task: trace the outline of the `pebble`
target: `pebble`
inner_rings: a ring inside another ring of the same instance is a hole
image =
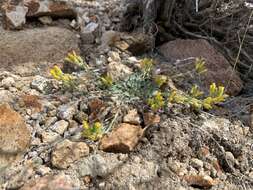
[[[77,106],[74,104],[63,104],[65,105],[61,105],[58,109],[58,111],[57,115],[60,119],[64,120],[68,120],[67,121],[72,119],[77,110]]]
[[[6,89],[8,89],[14,85],[15,83],[15,82],[14,78],[10,77],[6,77],[8,78],[4,78],[1,83],[1,87],[2,86]]]
[[[67,129],[69,124],[68,122],[64,120],[61,120],[57,122],[49,128],[51,129],[51,130],[58,133],[58,134],[63,135],[64,133]]]
[[[200,160],[195,158],[192,158],[190,162],[193,167],[199,170],[202,168],[203,168],[204,164],[203,165],[203,161]]]
[[[55,141],[56,139],[60,137],[61,136],[57,133],[52,131],[43,131],[41,135],[42,141],[44,143],[51,143]]]

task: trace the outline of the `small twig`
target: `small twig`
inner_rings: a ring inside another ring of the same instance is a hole
[[[235,62],[233,66],[233,69],[230,76],[229,80],[226,86],[225,87],[226,90],[229,85],[232,79],[232,77],[233,75],[239,60],[242,49],[242,47],[244,43],[245,38],[248,31],[252,16],[253,16],[253,10],[252,10],[249,17],[248,22],[246,26],[244,34],[240,44],[239,48]]]
[[[108,133],[113,127],[115,122],[118,117],[120,110],[120,109],[119,107],[112,121],[109,126],[106,130],[105,133]]]

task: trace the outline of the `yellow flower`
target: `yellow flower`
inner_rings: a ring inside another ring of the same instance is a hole
[[[217,94],[217,88],[215,83],[213,83],[210,85],[209,94],[210,97],[215,97]]]
[[[212,109],[213,101],[214,100],[210,97],[208,97],[204,99],[202,104],[204,108],[208,110]]]
[[[83,135],[84,137],[89,139],[93,141],[95,141],[101,138],[103,134],[103,127],[101,123],[99,122],[95,122],[91,127],[87,121],[84,121],[83,124]]]
[[[101,81],[104,86],[109,87],[113,85],[113,80],[111,76],[107,74],[107,75],[100,77]]]
[[[203,92],[198,89],[200,88],[196,85],[193,85],[192,90],[191,88],[190,94],[192,97],[197,98],[203,95]]]
[[[172,103],[175,101],[176,94],[177,96],[176,90],[173,90],[170,94],[168,98],[168,100],[171,104]]]
[[[201,74],[206,72],[207,70],[205,66],[205,60],[202,58],[197,58],[195,62],[195,69],[197,73]]]
[[[164,75],[156,75],[154,79],[154,80],[158,87],[160,87],[164,84],[166,83],[167,79],[168,78]]]
[[[194,98],[192,99],[191,99],[189,103],[190,103],[190,104],[194,109],[198,110],[202,108],[202,104],[201,101],[195,98]]]
[[[152,110],[156,111],[162,108],[165,104],[164,97],[163,97],[161,92],[159,91],[155,92],[155,93],[153,97],[148,99],[148,101],[147,101],[149,106],[150,106]]]
[[[78,56],[75,51],[71,51],[73,52],[68,53],[67,58],[66,56],[65,61],[75,64],[85,69],[89,68],[88,67],[88,66],[84,61],[81,56]]]
[[[140,64],[141,66],[142,71],[144,74],[145,75],[149,75],[151,72],[153,68],[154,64],[154,63],[153,59],[150,59],[146,58],[142,60]]]
[[[62,76],[63,76],[63,72],[62,71],[58,66],[54,66],[50,71],[50,73],[53,77],[54,78],[57,80],[61,80]]]

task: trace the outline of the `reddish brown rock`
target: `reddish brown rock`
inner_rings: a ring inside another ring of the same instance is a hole
[[[44,1],[38,0],[8,0],[3,4],[2,8],[4,24],[5,29],[22,29],[23,26],[26,22],[26,18],[29,17],[38,17],[45,16],[58,17],[62,17],[66,18],[67,17],[74,18],[76,17],[76,13],[74,8],[70,2],[62,0],[55,1],[53,0],[42,0]]]
[[[186,176],[183,178],[187,181],[188,185],[193,186],[195,186],[206,189],[210,188],[218,183],[216,182],[218,181],[213,180],[210,176],[192,175],[188,175],[190,176]]]
[[[66,1],[59,0],[61,1],[45,0],[42,1],[38,0],[24,0],[24,3],[27,8],[28,6],[28,10],[27,17],[45,16],[49,16],[66,17],[75,17],[76,15],[74,9],[71,4]]]
[[[24,107],[32,109],[35,112],[40,112],[42,109],[42,104],[40,102],[40,98],[38,96],[34,95],[22,95],[19,100],[19,104],[22,106],[26,106]]]
[[[71,164],[79,159],[88,155],[89,153],[89,148],[87,144],[83,142],[72,142],[66,139],[57,145],[53,151],[51,157],[52,165],[58,168],[62,169],[66,169]]]
[[[123,123],[113,130],[110,134],[106,135],[101,139],[99,147],[100,149],[106,152],[123,153],[127,153],[133,150],[138,143],[143,134],[143,129],[139,126]]]
[[[26,150],[30,143],[30,133],[23,119],[16,111],[12,110],[8,104],[3,104],[1,105],[0,106],[0,132],[1,130],[0,137],[0,169],[6,166],[10,163],[21,157],[23,152]]]
[[[88,104],[88,106],[90,113],[92,113],[99,110],[105,105],[103,101],[97,98],[95,98],[91,100]]]
[[[152,113],[144,113],[143,116],[145,126],[149,126],[154,125],[160,123],[160,116],[156,114]]]
[[[20,190],[72,190],[77,189],[75,183],[69,176],[63,174],[60,174],[52,176],[54,175],[45,176],[41,178],[36,179],[24,185]]]
[[[211,83],[215,82],[216,84],[226,86],[229,80],[230,84],[227,88],[227,93],[230,95],[237,95],[241,90],[243,86],[242,81],[235,70],[233,73],[233,68],[221,53],[216,50],[205,40],[183,40],[179,39],[165,44],[160,47],[160,51],[166,58],[171,59],[185,59],[191,57],[203,57],[206,61],[206,67],[208,71],[202,75],[203,79],[202,81],[207,89]]]
[[[101,114],[104,110],[106,107],[105,103],[101,100],[97,98],[95,98],[91,100],[90,101],[88,104],[89,112],[90,112],[89,116],[89,120],[92,121],[97,121],[101,119],[100,116],[104,115],[102,114]]]

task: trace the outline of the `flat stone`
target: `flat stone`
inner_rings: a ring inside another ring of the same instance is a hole
[[[106,152],[123,153],[127,153],[133,150],[138,143],[143,134],[143,129],[139,126],[123,123],[121,124],[109,134],[107,134],[104,136],[102,138],[100,142],[99,148],[104,151]]]
[[[28,8],[27,18],[28,17],[48,16],[57,17],[62,17],[67,18],[65,17],[74,18],[76,17],[76,13],[74,8],[71,3],[68,2],[70,1],[60,0],[56,0],[58,1],[52,0],[42,0],[44,1],[38,0],[24,0],[26,8],[27,6]]]
[[[22,116],[15,111],[7,104],[3,104],[1,105],[0,106],[0,132],[1,130],[0,137],[0,169],[6,166],[10,163],[21,157],[30,144],[31,136],[30,137],[30,132],[28,129]]]
[[[0,58],[0,71],[12,71],[13,73],[24,74],[29,74],[33,73],[38,72],[38,70],[48,73],[48,69],[54,64],[59,61],[60,61],[66,56],[69,51],[74,50],[78,53],[80,52],[78,45],[79,41],[78,37],[74,33],[69,30],[63,28],[57,27],[52,27],[38,28],[28,29],[17,32],[9,31],[5,31],[0,26]]]
[[[41,135],[42,142],[45,143],[51,143],[57,140],[60,136],[58,133],[51,131],[43,131]]]
[[[50,175],[39,178],[36,179],[29,182],[23,186],[20,190],[61,190],[65,189],[68,190],[72,190],[79,189],[75,181],[70,178],[71,177],[64,174],[58,174],[56,175]]]
[[[89,148],[87,144],[83,142],[72,142],[66,139],[66,140],[63,141],[57,144],[55,148],[52,153],[51,158],[52,165],[60,169],[65,169],[71,165],[74,162],[78,160],[83,157],[87,156],[89,153]]]
[[[57,122],[52,126],[50,128],[51,130],[58,133],[58,134],[63,135],[64,133],[67,129],[69,124],[68,122],[64,120],[61,120]]]
[[[102,155],[98,154],[90,155],[89,157],[81,159],[75,166],[80,176],[85,177],[83,176],[99,177],[97,176],[104,177],[106,176],[120,166],[126,159],[127,158],[123,155],[121,156],[125,158],[121,160],[118,159],[118,155],[107,153],[106,155]]]
[[[218,183],[209,176],[205,175],[204,176],[200,175],[188,175],[183,178],[187,181],[188,185],[195,186],[197,186],[205,189],[210,188]]]

